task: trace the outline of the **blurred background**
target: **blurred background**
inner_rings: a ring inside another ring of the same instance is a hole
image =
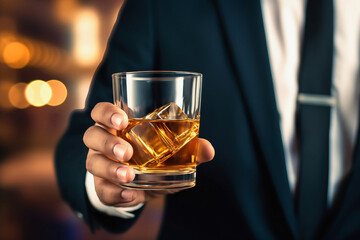
[[[104,53],[107,40],[124,0],[0,0],[0,173],[0,240],[29,239],[155,239],[158,232],[161,219],[163,199],[159,199],[149,203],[136,225],[126,233],[121,235],[112,235],[102,230],[92,234],[87,227],[69,208],[62,200],[58,192],[53,163],[54,151],[57,142],[66,128],[70,112],[75,109],[83,108],[91,78]]]

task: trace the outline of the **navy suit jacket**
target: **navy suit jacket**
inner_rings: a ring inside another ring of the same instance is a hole
[[[151,1],[143,0],[128,0],[121,12],[110,39],[105,56],[94,77],[85,110],[72,113],[69,126],[57,149],[56,158],[56,168],[59,185],[63,197],[75,211],[81,212],[85,220],[93,229],[100,226],[114,232],[122,232],[129,228],[136,219],[122,219],[108,216],[94,210],[89,203],[84,189],[86,149],[82,142],[83,133],[93,122],[90,117],[90,111],[97,102],[105,101],[112,102],[111,74],[117,72],[143,70],[182,70],[204,73],[200,132],[200,136],[209,140],[217,150],[214,161],[198,166],[196,187],[167,196],[164,216],[159,238],[164,239],[300,239],[293,199],[288,182],[273,83],[271,74],[260,1],[252,0],[225,1],[221,0],[172,1],[168,0]],[[320,235],[324,239],[360,239],[360,171],[359,146],[356,142],[353,166],[332,208]]]

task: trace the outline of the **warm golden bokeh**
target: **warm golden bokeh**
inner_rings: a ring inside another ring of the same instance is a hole
[[[30,52],[27,46],[20,42],[10,42],[4,47],[3,52],[3,56],[2,56],[5,63],[10,67],[16,69],[24,68],[29,62],[30,60]]]
[[[67,240],[78,239],[96,240],[147,239],[155,239],[161,218],[162,199],[148,203],[140,218],[133,228],[125,234],[110,234],[102,230],[92,233],[83,221],[77,217],[60,196],[55,174],[54,159],[55,147],[65,130],[71,113],[74,109],[83,108],[91,79],[105,51],[106,43],[123,0],[49,0],[45,1],[33,0],[0,0],[0,173],[0,239],[22,240],[61,239]]]
[[[26,101],[25,96],[25,90],[28,84],[21,82],[12,86],[9,91],[8,96],[10,102],[14,107],[19,109],[23,109],[29,106],[29,103]]]
[[[66,100],[67,94],[67,89],[65,85],[61,82],[57,80],[49,80],[47,82],[51,88],[52,90],[52,94],[51,98],[47,104],[51,106],[56,106],[60,105]]]
[[[40,107],[45,105],[50,101],[52,94],[52,90],[49,84],[44,81],[40,80],[35,80],[30,83],[27,86],[25,90],[25,96],[27,101],[32,105],[36,107]]]
[[[98,38],[99,30],[99,17],[95,9],[89,8],[84,8],[75,15],[73,26],[73,34],[74,38],[73,53],[76,61],[81,65],[85,66],[92,65],[98,61],[99,53],[99,36]]]

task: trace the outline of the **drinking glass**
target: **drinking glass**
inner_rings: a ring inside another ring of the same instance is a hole
[[[197,155],[201,100],[202,74],[198,73],[179,71],[140,71],[138,72],[113,73],[113,86],[114,104],[123,110],[128,115],[129,123],[125,129],[117,131],[117,135],[130,143],[133,149],[133,155],[129,162],[122,162],[129,165],[135,169],[135,178],[132,183],[123,184],[123,187],[147,189],[178,189],[195,187]]]

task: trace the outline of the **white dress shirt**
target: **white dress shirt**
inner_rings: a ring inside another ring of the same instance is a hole
[[[360,63],[359,57],[360,53],[360,0],[334,0],[335,33],[334,50],[334,59],[332,93],[337,99],[337,106],[331,110],[331,120],[329,146],[330,163],[329,168],[328,203],[330,205],[342,179],[349,173],[357,129],[359,101],[360,73],[359,67]],[[295,144],[295,115],[298,86],[297,81],[300,59],[300,50],[305,20],[306,0],[262,0],[262,9],[273,80],[277,105],[281,120],[280,124],[290,188],[294,193],[298,175],[299,163],[298,154]],[[126,218],[134,217],[130,212],[141,207],[141,204],[128,208],[114,208],[102,204],[96,194],[92,175],[87,172],[86,183],[86,188],[91,204],[97,209],[110,215]]]
[[[334,0],[334,29],[335,36],[333,61],[334,65],[333,72],[332,94],[337,97],[337,105],[331,109],[329,149],[330,160],[329,167],[328,204],[332,202],[341,181],[350,170],[354,145],[356,136],[358,119],[360,76],[359,69],[360,41],[360,0]],[[262,6],[265,29],[278,109],[281,121],[280,126],[283,140],[287,171],[291,190],[294,192],[298,177],[299,161],[295,138],[295,116],[298,87],[298,75],[300,59],[300,50],[303,37],[306,4],[306,0],[262,0]]]

